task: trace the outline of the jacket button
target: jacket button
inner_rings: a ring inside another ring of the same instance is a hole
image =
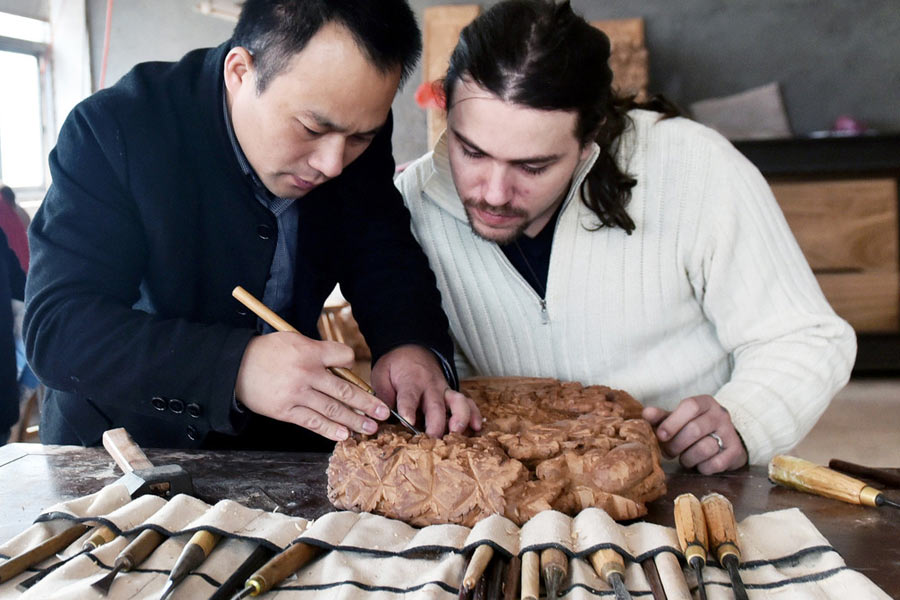
[[[168,402],[168,407],[171,412],[176,414],[180,414],[184,412],[185,406],[183,401],[179,399],[170,399]]]
[[[157,410],[162,411],[166,410],[167,406],[167,403],[165,399],[161,397],[152,397],[151,402],[152,406]]]
[[[187,436],[190,440],[195,441],[198,439],[198,432],[196,428],[192,426],[188,426],[187,429]]]
[[[236,314],[242,317],[247,316],[248,312],[248,310],[242,306],[236,309]]]
[[[189,416],[193,418],[199,418],[202,412],[200,405],[194,403],[190,403],[186,405],[186,409]]]
[[[262,224],[257,227],[257,233],[260,238],[264,240],[270,239],[273,235],[273,229],[270,225]]]

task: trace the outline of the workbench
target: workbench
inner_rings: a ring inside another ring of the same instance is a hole
[[[795,507],[800,508],[845,560],[848,566],[861,572],[894,598],[900,597],[900,510],[857,506],[789,490],[769,483],[763,467],[752,467],[722,475],[706,476],[680,469],[676,464],[666,464],[668,494],[650,504],[646,521],[674,527],[672,513],[674,497],[689,491],[700,497],[710,492],[720,492],[732,501],[738,521],[752,514]],[[146,454],[155,465],[179,464],[192,474],[197,497],[209,503],[228,498],[253,508],[272,510],[312,519],[334,510],[325,496],[328,454],[233,451],[192,451],[147,449]],[[90,494],[119,478],[121,473],[104,449],[16,443],[0,447],[0,540],[5,541],[27,528],[41,512],[56,503]]]

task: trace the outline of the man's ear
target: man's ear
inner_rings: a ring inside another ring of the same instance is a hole
[[[238,46],[230,50],[226,56],[224,63],[224,78],[226,89],[232,94],[236,93],[243,85],[255,85],[255,72],[253,58],[249,51],[242,47]]]

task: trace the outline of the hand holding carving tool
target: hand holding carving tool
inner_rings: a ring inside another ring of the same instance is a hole
[[[241,286],[236,286],[231,295],[277,331],[301,333]],[[367,382],[350,370],[342,367],[328,367],[329,371],[336,376],[356,386],[366,392],[374,396],[376,392]],[[422,434],[417,429],[392,408],[388,406],[389,411],[397,420],[415,435]]]
[[[694,569],[698,583],[698,589],[701,600],[706,600],[706,591],[702,571],[706,563],[708,547],[707,526],[701,504],[695,495],[690,493],[678,495],[674,503],[674,516],[679,543],[689,565]]]
[[[183,549],[170,572],[169,576],[161,594],[159,600],[166,600],[171,594],[179,583],[192,571],[202,564],[218,542],[221,536],[206,530],[200,530],[195,533]]]
[[[625,572],[624,561],[621,555],[611,548],[596,550],[590,556],[590,561],[598,576],[605,580],[614,590],[616,600],[631,600],[632,598],[626,587],[624,582]]]
[[[741,556],[734,513],[731,502],[721,494],[713,493],[707,495],[702,499],[701,504],[706,522],[710,547],[720,564],[727,569],[729,575],[736,600],[749,600],[739,572]]]
[[[540,557],[537,551],[528,551],[523,554],[521,561],[521,600],[538,600],[540,596]]]
[[[299,541],[294,543],[272,558],[252,575],[245,583],[244,589],[234,596],[232,600],[239,600],[251,596],[255,597],[268,591],[280,583],[289,576],[297,571],[323,552],[322,548]]]
[[[27,569],[57,553],[68,546],[90,529],[90,524],[78,523],[57,534],[34,547],[19,554],[5,561],[0,567],[0,584],[22,573]]]
[[[88,540],[83,543],[81,551],[45,569],[25,580],[19,583],[16,587],[22,591],[26,591],[58,568],[81,555],[94,550],[102,545],[111,541],[117,537],[115,533],[109,528],[105,526],[100,526],[95,528]]]
[[[885,505],[900,509],[900,504],[885,497],[884,493],[859,480],[803,459],[785,455],[777,455],[769,462],[768,475],[771,481],[797,490],[843,501],[849,503],[876,507]]]
[[[543,550],[540,555],[541,570],[544,580],[547,592],[547,599],[553,599],[558,596],[564,582],[568,575],[568,558],[562,550],[550,547]]]
[[[153,529],[146,529],[136,537],[116,556],[112,570],[107,574],[90,585],[104,595],[107,594],[114,579],[120,571],[129,571],[143,562],[165,539],[164,535]]]

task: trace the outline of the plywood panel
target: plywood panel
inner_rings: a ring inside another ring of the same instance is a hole
[[[458,5],[456,6],[433,6],[425,9],[423,23],[423,78],[425,82],[432,82],[443,77],[446,73],[450,56],[457,43],[461,30],[478,16],[480,9],[479,5]],[[428,109],[427,116],[428,148],[431,149],[446,125],[444,112],[437,109]]]
[[[818,274],[817,278],[825,295],[837,313],[851,324],[857,332],[896,332],[900,326],[900,272],[888,272],[845,273],[837,274]]]
[[[898,231],[897,186],[895,179],[883,179],[772,183],[772,189],[810,265],[817,271],[860,270],[877,269],[898,272]]]

